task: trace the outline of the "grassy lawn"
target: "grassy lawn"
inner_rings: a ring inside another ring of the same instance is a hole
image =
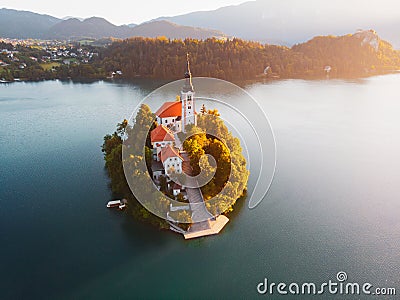
[[[48,63],[43,63],[39,65],[45,70],[50,70],[54,67],[56,67],[60,65],[60,63],[56,62],[52,62]]]

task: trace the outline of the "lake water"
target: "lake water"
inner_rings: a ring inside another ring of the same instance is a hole
[[[105,209],[105,204],[111,197],[100,146],[104,135],[113,131],[117,122],[129,117],[136,104],[160,83],[142,81],[134,83],[77,83],[53,81],[34,83],[16,83],[0,87],[0,299],[69,299],[208,298],[253,298],[257,296],[256,285],[266,277],[273,282],[311,282],[320,283],[335,279],[338,271],[346,271],[350,282],[369,282],[375,286],[400,288],[400,100],[399,95],[400,75],[387,75],[356,81],[314,81],[288,80],[254,84],[246,87],[267,112],[276,136],[277,152],[277,169],[273,184],[267,196],[256,209],[249,210],[246,203],[239,203],[227,226],[220,235],[188,241],[173,232],[159,231],[136,221],[118,211]],[[292,299],[305,299],[299,295]]]

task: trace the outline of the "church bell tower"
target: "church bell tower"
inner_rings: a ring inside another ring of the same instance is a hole
[[[197,126],[197,120],[195,110],[195,101],[194,96],[195,94],[192,83],[192,77],[190,69],[189,54],[187,54],[187,59],[185,75],[184,74],[185,79],[185,83],[182,89],[181,93],[182,115],[182,131],[186,133],[186,126],[192,124]]]

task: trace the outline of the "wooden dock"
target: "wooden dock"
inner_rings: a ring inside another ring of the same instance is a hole
[[[226,216],[222,215],[220,215],[214,220],[208,220],[209,226],[211,228],[201,230],[197,229],[193,231],[190,230],[183,234],[185,239],[189,239],[201,237],[205,236],[218,234],[228,222],[229,220]]]

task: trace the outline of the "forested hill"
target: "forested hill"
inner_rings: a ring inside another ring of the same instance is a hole
[[[115,76],[129,79],[138,78],[149,78],[171,80],[182,78],[186,62],[186,53],[190,53],[192,72],[194,76],[214,77],[239,82],[264,78],[324,78],[329,73],[330,78],[355,78],[387,73],[400,70],[400,51],[394,50],[390,44],[380,39],[374,31],[361,31],[347,36],[324,36],[316,37],[305,43],[295,45],[291,48],[273,45],[265,45],[255,42],[233,39],[223,40],[215,38],[203,40],[188,39],[182,40],[178,39],[172,40],[164,37],[154,38],[135,38],[115,41],[107,47],[81,45],[77,43],[60,48],[59,52],[76,55],[73,57],[55,56],[51,49],[46,51],[39,47],[21,45],[17,46],[2,43],[0,55],[0,80],[12,81],[15,77],[21,80],[71,79],[103,79]]]
[[[182,40],[171,40],[164,38],[150,39],[136,38],[115,42],[103,51],[99,58],[106,72],[121,70],[124,77],[129,78],[141,77],[146,78],[175,79],[181,78],[186,52],[190,53],[193,76],[207,76],[220,78],[228,80],[251,80],[261,76],[287,78],[305,78],[325,76],[325,67],[330,66],[330,77],[359,77],[385,73],[400,69],[400,52],[393,49],[390,44],[380,39],[373,30],[337,37],[333,36],[326,36],[316,37],[305,43],[296,45],[291,48],[273,45],[263,45],[259,43],[235,39],[228,40],[208,39],[203,41],[190,39]]]

